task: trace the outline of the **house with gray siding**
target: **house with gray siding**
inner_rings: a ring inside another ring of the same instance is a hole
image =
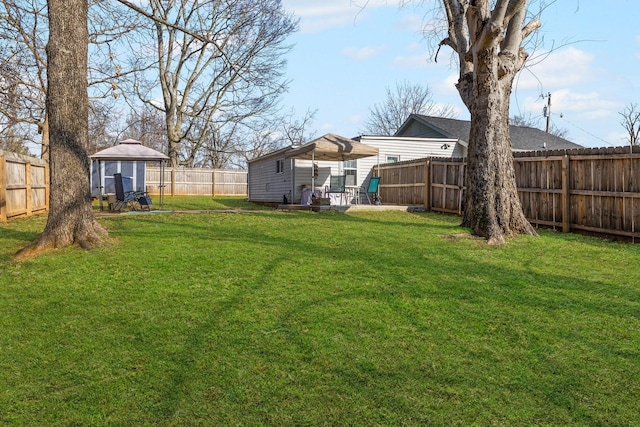
[[[455,138],[465,145],[469,142],[470,125],[469,121],[415,114],[411,114],[394,136],[399,137],[440,138]],[[510,133],[513,152],[525,151],[575,149],[583,147],[565,139],[535,128],[510,125]]]
[[[379,164],[433,157],[466,158],[470,127],[469,121],[411,114],[394,136],[360,136],[351,140],[379,149],[377,155],[341,161],[327,161],[317,157],[314,161],[289,157],[298,147],[288,147],[249,161],[249,201],[268,203],[282,203],[286,197],[287,202],[297,204],[303,202],[303,192],[312,186],[319,192],[326,193],[332,176],[344,176],[349,195],[349,202],[353,203],[362,199],[370,178],[375,172],[374,167]],[[519,126],[510,126],[513,151],[550,150],[580,148],[580,146],[564,139],[534,128]],[[349,139],[332,135],[343,140]]]
[[[368,185],[373,169],[377,164],[431,157],[466,157],[466,146],[464,142],[449,138],[430,138],[361,136],[350,140],[354,144],[360,143],[377,149],[377,155],[339,161],[322,160],[323,156],[318,156],[315,161],[289,157],[300,148],[288,147],[248,161],[249,201],[264,203],[282,203],[286,197],[287,202],[297,204],[308,202],[303,196],[305,189],[311,188],[313,175],[313,187],[324,196],[330,189],[331,176],[345,176],[346,196],[335,203],[346,204],[360,202]]]

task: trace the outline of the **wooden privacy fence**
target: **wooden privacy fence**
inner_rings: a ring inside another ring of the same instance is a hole
[[[532,224],[557,228],[565,232],[576,230],[629,237],[633,239],[640,238],[640,147],[618,147],[603,149],[586,149],[514,153],[514,164],[519,196],[525,214]],[[465,162],[461,159],[429,158],[399,163],[380,165],[380,195],[384,204],[424,205],[427,210],[459,214],[463,213],[464,175]]]
[[[205,195],[218,196],[222,195],[231,196],[248,196],[247,170],[241,170],[206,169],[190,168],[165,168],[164,173],[165,195],[175,196],[182,195]],[[147,167],[146,178],[147,191],[151,194],[159,194],[161,171],[161,167]]]
[[[428,158],[375,166],[371,173],[375,174],[379,167],[380,178],[379,193],[384,204],[401,205],[424,205],[427,210],[447,213],[462,214],[465,162],[461,159],[437,158]]]
[[[5,222],[9,219],[22,216],[30,216],[34,214],[48,211],[49,174],[48,165],[44,160],[7,152],[0,150],[0,221]]]

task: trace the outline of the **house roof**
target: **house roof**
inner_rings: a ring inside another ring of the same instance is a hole
[[[545,147],[550,150],[555,149],[569,149],[582,148],[581,146],[570,141],[545,132],[539,129],[528,127],[510,125],[510,133],[513,151],[531,151],[543,149]],[[436,133],[448,138],[456,138],[468,142],[470,130],[470,122],[468,121],[438,117],[411,114],[394,136],[403,136],[413,122],[419,122],[420,124],[429,128]]]
[[[377,155],[379,150],[377,148],[364,144],[352,139],[329,133],[325,135],[288,152],[285,157],[291,158],[311,160],[312,158],[316,160],[339,161],[350,160]]]
[[[128,139],[123,141],[120,141],[118,145],[102,150],[90,156],[91,159],[109,160],[140,161],[169,160],[169,157],[162,153],[148,147],[143,146],[141,142],[133,139]]]

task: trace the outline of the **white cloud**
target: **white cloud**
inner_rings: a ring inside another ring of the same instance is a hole
[[[346,26],[353,21],[353,18],[346,14],[341,14],[324,17],[314,17],[300,20],[300,31],[303,33],[318,33],[328,29]]]
[[[383,45],[379,46],[369,46],[358,48],[350,47],[343,49],[342,54],[353,59],[360,60],[366,60],[383,52],[386,50],[386,46]]]
[[[301,18],[314,17],[319,17],[333,15],[347,12],[351,14],[360,10],[365,10],[369,8],[383,7],[391,5],[387,0],[369,0],[371,1],[361,0],[357,1],[353,0],[325,0],[321,1],[315,0],[283,0],[283,6],[285,10],[291,11]]]
[[[400,55],[395,57],[393,61],[393,66],[400,68],[425,68],[431,66],[431,62],[430,57],[428,52],[419,52],[412,55]]]
[[[553,114],[568,114],[573,116],[579,115],[581,120],[588,120],[609,119],[614,118],[617,114],[618,102],[602,98],[598,92],[579,93],[566,89],[552,92],[551,109]],[[546,98],[534,97],[530,97],[525,100],[525,111],[543,112],[542,111],[547,102]]]
[[[360,126],[364,121],[364,119],[363,115],[359,114],[355,114],[350,116],[347,118],[347,123],[351,125],[356,125]]]
[[[423,28],[423,17],[416,14],[411,14],[403,17],[403,18],[397,25],[398,29],[405,31],[410,31],[418,33],[422,32]]]
[[[322,133],[335,132],[336,127],[333,123],[329,122],[324,122],[318,126],[318,128]]]
[[[440,79],[436,80],[432,78],[424,83],[428,84],[434,94],[434,97],[439,101],[442,99],[450,98],[459,99],[459,94],[455,86],[458,81],[458,73],[453,74],[449,74],[444,80]]]
[[[528,67],[521,72],[517,79],[517,89],[542,89],[546,91],[579,84],[588,83],[596,78],[596,72],[592,67],[594,56],[591,54],[573,47],[569,47],[548,54],[543,52],[536,52],[532,56],[540,59],[540,62]]]
[[[341,27],[353,23],[356,19],[366,18],[366,12],[375,8],[392,6],[397,7],[397,4],[384,0],[325,0],[321,1],[315,0],[283,0],[283,5],[284,9],[293,13],[300,18],[300,28],[302,33],[316,33],[331,28]]]

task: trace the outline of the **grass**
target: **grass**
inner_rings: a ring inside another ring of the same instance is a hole
[[[272,210],[272,207],[248,202],[245,197],[224,197],[218,196],[214,197],[206,196],[164,196],[164,204],[161,209],[159,205],[160,201],[159,196],[151,196],[153,202],[152,209],[163,210],[248,210]],[[99,200],[94,200],[93,204],[94,210],[99,210]],[[102,205],[104,210],[109,209],[105,200]]]
[[[34,238],[44,225],[45,217],[16,220],[0,227],[0,420],[3,425],[631,425],[637,423],[640,404],[640,246],[542,230],[540,238],[519,237],[496,249],[467,236],[455,217],[397,212],[324,213],[259,211],[246,213],[120,215],[100,218],[114,240],[111,245],[91,251],[68,249],[19,263],[10,260],[13,253]],[[175,204],[194,206],[206,203],[194,199]]]

